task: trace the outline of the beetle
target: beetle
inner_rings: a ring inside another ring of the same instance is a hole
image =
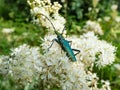
[[[47,18],[49,22],[50,22],[54,29],[54,31],[57,36],[58,37],[52,40],[52,44],[49,46],[48,50],[51,48],[55,40],[61,47],[63,51],[64,50],[65,51],[67,56],[74,62],[75,61],[77,61],[75,56],[79,53],[80,53],[80,50],[74,49],[72,49],[70,43],[72,42],[67,40],[63,37],[63,34],[62,36],[63,32],[65,29],[63,29],[62,33],[61,33],[58,32],[55,28],[53,24],[48,17],[41,13],[37,14],[39,15],[43,15],[46,19]],[[75,55],[73,51],[76,51],[77,53]]]

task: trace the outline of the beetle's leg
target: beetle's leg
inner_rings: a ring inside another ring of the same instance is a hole
[[[80,50],[76,49],[72,49],[72,50],[77,52],[75,55],[75,56],[80,53]]]
[[[72,41],[68,41],[69,44],[70,42],[70,47],[72,45]]]
[[[76,49],[72,49],[72,50],[77,52],[75,55],[75,56],[80,53],[80,50]],[[68,41],[69,44],[70,42],[70,47],[72,45],[72,41]]]
[[[55,40],[57,42],[59,41],[57,39],[53,39],[51,44],[48,48],[48,52],[49,50],[52,46]]]

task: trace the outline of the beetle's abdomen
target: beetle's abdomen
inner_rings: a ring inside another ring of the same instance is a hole
[[[76,61],[76,58],[70,45],[68,41],[64,39],[63,38],[60,42],[62,46],[62,47],[67,54],[68,56],[72,61]]]

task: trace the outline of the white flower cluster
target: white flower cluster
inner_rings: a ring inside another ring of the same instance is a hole
[[[80,55],[79,53],[80,56],[79,56],[83,62],[84,62],[86,66],[93,66],[91,65],[96,64],[99,68],[113,63],[115,58],[115,54],[116,48],[110,44],[103,40],[99,40],[97,36],[95,36],[94,32],[90,32],[83,34],[83,35],[78,38],[79,37],[70,37],[70,41],[71,39],[73,43],[73,47],[75,48],[79,48],[81,51]]]
[[[34,78],[39,76],[40,68],[39,68],[41,63],[40,62],[40,58],[39,49],[37,48],[31,48],[25,44],[18,47],[19,48],[12,49],[12,53],[9,55],[11,56],[6,58],[5,56],[0,58],[3,60],[2,61],[0,68],[0,70],[2,74],[7,73],[7,74],[12,76],[15,80],[18,83],[25,84],[32,81]]]
[[[47,36],[45,36],[44,43],[42,44],[42,48],[46,51],[45,56],[44,55],[47,65],[51,70],[49,68],[49,72],[50,74],[53,70],[54,72],[54,73],[49,75],[55,78],[56,76],[53,74],[57,73],[56,71],[56,67],[58,69],[58,67],[61,69],[61,72],[58,72],[59,73],[59,79],[57,82],[60,80],[61,82],[59,82],[60,87],[62,87],[62,90],[90,90],[91,88],[93,89],[100,90],[108,90],[105,88],[106,89],[101,88],[99,89],[97,86],[98,82],[97,82],[99,78],[97,77],[95,73],[94,74],[88,71],[87,72],[89,73],[86,73],[86,69],[85,68],[89,66],[90,67],[91,65],[91,69],[94,63],[96,63],[96,64],[99,68],[113,63],[115,56],[114,51],[115,53],[116,48],[113,46],[104,41],[99,40],[97,36],[95,36],[93,32],[89,32],[85,34],[79,37],[79,38],[75,36],[67,38],[68,40],[72,40],[72,47],[77,48],[78,48],[82,51],[81,52],[80,54],[76,56],[77,60],[77,62],[71,62],[69,59],[66,55],[66,54],[61,48],[58,43],[55,42],[51,48],[47,51],[52,42],[51,42],[55,37],[55,35]],[[64,84],[61,85],[62,82],[62,78],[60,79],[61,75],[63,75],[63,73],[67,73],[63,76],[65,76],[64,80]],[[70,83],[72,82],[68,80],[70,79],[66,79],[67,78],[73,78],[71,79],[75,82],[74,83]],[[62,61],[63,63],[61,64],[65,64],[63,66],[59,66]],[[70,77],[68,74],[69,74],[70,71],[72,73]],[[84,85],[84,87],[81,87],[81,85]],[[82,82],[80,81],[79,80],[79,79],[83,81]],[[63,85],[66,85],[66,86],[63,87]],[[66,80],[67,83],[65,83]],[[109,86],[108,86],[109,88],[111,87]],[[78,83],[80,84],[75,84]],[[80,69],[80,73],[79,71]],[[52,79],[51,81],[53,81]],[[58,71],[60,70],[57,70]],[[67,72],[64,72],[65,71]],[[57,78],[58,80],[58,77]],[[80,88],[77,88],[78,87]]]
[[[89,67],[88,66],[92,68],[93,64],[96,64],[99,68],[103,66],[109,65],[109,64],[113,63],[115,55],[114,53],[116,48],[106,42],[100,40],[93,34],[96,33],[97,33],[101,35],[103,34],[102,30],[98,22],[88,21],[84,28],[86,30],[88,33],[85,34],[79,37],[79,38],[75,36],[67,38],[68,40],[73,41],[72,47],[77,48],[81,50],[81,52],[80,54],[76,56],[77,60],[77,62],[71,62],[67,56],[66,57],[66,52],[64,52],[58,43],[54,43],[48,52],[48,49],[52,42],[51,42],[55,37],[55,35],[49,35],[51,34],[46,35],[44,39],[44,43],[42,44],[42,48],[45,52],[46,53],[42,56],[41,54],[41,59],[43,68],[41,74],[40,79],[42,79],[43,87],[48,90],[52,88],[54,86],[61,88],[63,90],[89,90],[94,89],[99,90],[108,90],[105,88],[101,88],[99,89],[97,86],[98,83],[97,82],[99,78],[97,77],[95,73],[94,74],[89,71],[88,70],[87,72],[85,67]],[[56,12],[52,12],[53,14],[53,16],[51,16],[51,14],[50,14],[52,10],[50,10],[53,5],[52,5],[49,0],[49,4],[44,4],[42,7],[43,10],[40,10],[41,6],[40,7],[37,11],[33,7],[32,10],[33,14],[40,13],[44,14],[46,16],[50,19],[50,21],[45,17],[41,15],[41,16],[38,17],[39,21],[40,22],[42,26],[52,29],[53,28],[50,22],[51,21],[57,30],[61,32],[62,29],[59,24],[59,26],[56,26],[63,20],[56,22],[58,23],[54,23],[53,17],[55,14]],[[60,8],[54,11],[56,11],[59,16],[58,11]],[[61,26],[63,27],[65,22],[64,23],[63,21]],[[45,3],[44,0],[42,0],[40,1]],[[88,31],[95,31],[93,32],[89,32]],[[31,5],[29,1],[30,6],[33,6]],[[32,3],[34,4],[34,0]],[[56,15],[54,18],[57,17]],[[40,2],[38,5],[39,6]],[[48,8],[49,6],[49,10]]]
[[[43,78],[44,84],[45,86],[43,87],[47,90],[51,90],[50,89],[52,86],[56,86],[62,89],[63,90],[89,90],[92,88],[90,87],[89,87],[92,83],[89,82],[92,82],[94,78],[91,77],[93,77],[92,73],[86,73],[85,68],[84,70],[84,65],[79,59],[78,57],[77,59],[78,61],[76,62],[72,62],[66,55],[66,54],[61,48],[58,44],[58,43],[55,42],[51,48],[50,48],[48,52],[47,50],[49,49],[47,49],[51,44],[52,39],[55,38],[55,35],[50,35],[52,36],[47,35],[49,36],[45,36],[44,43],[43,42],[42,47],[46,52],[43,57],[43,59],[42,59],[45,64],[44,65],[44,72],[41,77],[42,80]],[[97,82],[98,79],[94,80]],[[50,83],[48,84],[46,86],[46,83]],[[97,85],[97,83],[95,83],[93,84]],[[96,78],[98,78],[97,75]],[[89,76],[90,80],[88,78]]]
[[[14,32],[14,28],[3,28],[2,31],[3,34],[9,34],[13,32]]]
[[[58,44],[58,43],[55,42],[51,48],[50,48],[48,52],[47,49],[50,45],[53,38],[55,38],[55,35],[50,35],[52,36],[46,36],[44,40],[44,44],[43,42],[42,47],[46,52],[43,57],[43,59],[42,59],[45,64],[44,67],[44,72],[41,77],[44,81],[44,85],[46,85],[48,86],[44,86],[44,88],[46,88],[48,90],[52,87],[50,86],[56,86],[62,89],[63,90],[79,90],[80,88],[84,90],[88,90],[89,87],[87,86],[86,81],[86,74],[84,69],[84,65],[81,63],[76,62],[74,63],[70,61],[68,57],[67,57],[65,52],[62,50]],[[48,85],[46,83],[50,83]]]
[[[83,29],[84,30],[86,31],[84,32],[92,31],[97,34],[103,35],[103,32],[99,23],[97,22],[88,20],[86,23],[86,24]]]
[[[76,62],[72,62],[57,42],[54,43],[48,51],[48,47],[49,48],[51,44],[53,39],[56,38],[56,35],[49,34],[45,36],[44,41],[41,46],[44,53],[45,54],[40,53],[38,48],[36,47],[31,47],[25,44],[18,47],[19,48],[12,49],[12,54],[11,52],[10,57],[6,56],[4,56],[0,57],[0,74],[6,74],[10,75],[14,78],[16,82],[26,85],[27,83],[32,82],[33,79],[37,78],[37,80],[41,82],[39,83],[41,90],[50,90],[55,88],[53,87],[56,87],[62,90],[110,90],[110,85],[104,81],[103,83],[104,83],[103,87],[99,88],[97,87],[99,78],[97,77],[96,73],[93,73],[86,68],[87,67],[92,67],[94,64],[99,67],[99,68],[113,63],[115,56],[115,54],[116,48],[110,44],[105,41],[101,40],[100,41],[96,35],[95,37],[95,33],[103,34],[100,25],[94,22],[89,21],[85,28],[87,31],[88,29],[87,33],[84,34],[79,37],[75,36],[73,36],[66,38],[68,41],[72,41],[72,48],[78,49],[81,51],[76,57],[77,61]],[[28,0],[29,5],[30,4],[31,8],[31,12],[32,12],[34,16],[40,13],[46,15],[53,23],[57,29],[59,32],[64,26],[65,21],[63,17],[59,16],[58,11],[59,10],[61,6],[57,3],[51,4],[50,0]],[[53,29],[50,22],[44,16],[40,15],[37,19],[38,19],[42,26],[43,26],[47,28]],[[56,27],[60,22],[61,26]],[[55,18],[62,18],[62,20],[58,19]],[[89,30],[95,32],[88,32]],[[53,14],[52,16],[51,18],[51,14]]]
[[[42,88],[42,90],[51,90],[51,88],[57,87],[62,89],[63,90],[81,90],[79,89],[85,90],[89,90],[89,87],[88,80],[86,79],[88,76],[85,71],[84,68],[84,64],[83,64],[79,62],[74,62],[76,63],[71,62],[64,52],[60,53],[60,48],[56,48],[57,44],[54,44],[50,51],[47,52],[43,55],[40,54],[38,50],[38,48],[31,48],[28,46],[24,44],[25,45],[22,45],[17,48],[13,49],[10,57],[1,57],[0,70],[1,71],[5,71],[5,68],[7,71],[7,75],[11,75],[17,83],[21,83],[21,84],[25,85],[28,83],[32,82],[32,81],[35,77],[40,79],[41,83],[40,84]],[[46,42],[42,44],[45,45]],[[2,72],[0,72],[3,74],[6,74]],[[57,50],[58,52],[55,51]],[[9,67],[7,68],[5,67]]]
[[[54,25],[55,29],[59,30],[61,32],[62,29],[63,31],[64,25],[66,21],[61,15],[60,17],[59,11],[62,6],[57,2],[55,2],[52,4],[50,0],[31,0],[33,1],[29,0],[28,1],[29,6],[30,4],[31,10],[31,14],[36,17],[38,18],[33,21],[37,22],[39,24],[43,25],[42,26],[47,28],[51,30],[54,30],[52,24],[51,26],[50,20]],[[49,21],[46,17],[45,18],[46,15],[49,19]],[[41,15],[44,14],[45,16]]]
[[[32,47],[34,48],[30,48],[27,44],[26,46],[25,44],[18,47],[19,48],[12,49],[12,53],[11,53],[9,58],[3,57],[1,59],[2,68],[6,66],[8,66],[7,70],[8,74],[9,75],[13,76],[16,82],[26,85],[24,84],[31,82],[35,78],[39,78],[39,82],[40,81],[42,82],[38,85],[41,85],[42,89],[46,90],[50,90],[55,87],[57,87],[63,90],[89,90],[93,89],[100,90],[109,90],[105,88],[107,87],[99,88],[97,87],[98,81],[99,78],[96,75],[96,74],[89,71],[85,69],[86,65],[89,64],[90,60],[94,59],[95,56],[89,57],[91,55],[97,52],[96,48],[100,48],[96,46],[95,47],[92,47],[94,43],[96,45],[94,39],[96,39],[96,42],[99,42],[99,40],[97,40],[97,37],[92,33],[88,33],[86,34],[85,34],[79,38],[76,37],[68,38],[73,40],[73,44],[72,47],[80,48],[81,52],[79,57],[79,55],[75,58],[77,58],[77,62],[73,62],[66,56],[66,52],[64,52],[60,46],[55,42],[51,48],[47,51],[49,46],[50,46],[52,39],[55,38],[55,35],[47,36],[45,36],[44,42],[42,45],[42,50],[43,48],[45,52],[43,55],[39,53],[39,52],[38,48]],[[89,42],[90,43],[86,42],[90,40],[93,40],[93,44]],[[82,60],[87,63],[84,63],[82,62],[80,56],[81,58],[82,56]],[[106,66],[106,63],[105,61],[100,61],[103,62]],[[110,55],[111,51],[109,51],[108,55]],[[7,65],[3,63],[7,62]],[[1,73],[3,69],[0,69]],[[104,47],[102,50],[103,50],[104,53]],[[100,64],[101,66],[101,63],[97,63]],[[109,63],[107,63],[107,64],[111,64]]]

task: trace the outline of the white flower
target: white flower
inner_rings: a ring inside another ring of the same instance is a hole
[[[92,88],[97,88],[97,86],[98,82],[97,82],[99,78],[97,77],[96,73],[93,73],[89,71],[87,73],[87,77],[85,78],[89,81],[88,82],[87,84]]]
[[[85,34],[84,33],[81,37],[80,35],[80,38],[76,37],[71,37],[70,40],[72,40],[72,47],[79,49],[81,51],[79,55],[79,59],[81,57],[82,60],[85,64],[85,66],[92,66],[95,62],[98,67],[99,67],[108,65],[113,63],[115,58],[115,54],[116,48],[110,44],[105,41],[101,40],[99,40],[97,36],[95,36],[93,32],[89,32]]]
[[[113,11],[117,10],[118,6],[119,5],[113,4],[111,7],[111,8]]]
[[[120,71],[120,64],[114,64],[114,67]]]
[[[7,65],[8,67],[8,71],[9,69],[8,74],[9,74],[14,78],[17,83],[20,83],[24,85],[25,84],[29,82],[32,82],[33,79],[38,77],[40,73],[41,69],[40,67],[42,64],[40,60],[40,58],[39,49],[35,47],[31,48],[27,45],[25,44],[18,47],[19,48],[12,49],[12,53],[11,53],[9,58],[8,60],[9,64]]]
[[[100,22],[103,20],[100,18],[99,17],[97,21]]]
[[[54,17],[55,19],[52,20],[53,24],[54,25],[56,30],[58,30],[61,34],[64,28],[66,26],[64,25],[66,21],[65,20],[63,17],[57,14],[55,14]]]
[[[52,7],[53,10],[56,10],[54,12],[58,13],[59,9],[62,7],[58,2],[54,2],[53,6]]]
[[[97,14],[99,12],[99,8],[97,8],[95,10]]]
[[[65,3],[65,0],[61,0],[62,3]]]
[[[44,13],[44,15],[48,16],[48,13],[44,7],[33,7],[35,8],[31,9],[31,14],[36,15],[40,13]]]
[[[102,84],[103,84],[101,90],[111,90],[110,86],[110,82],[108,81],[101,80]]]
[[[106,22],[110,21],[111,18],[109,16],[105,16],[104,19]]]
[[[84,30],[87,32],[89,31],[93,31],[97,34],[103,35],[103,32],[99,23],[96,23],[98,22],[88,20],[86,23],[86,24],[83,29]]]
[[[62,6],[57,2],[54,2],[53,5],[50,1],[50,0],[47,1],[45,0],[38,1],[34,0],[32,2],[29,0],[28,1],[28,3],[31,7],[31,14],[35,17],[37,16],[36,20],[34,17],[34,22],[38,24],[38,23],[43,27],[45,27],[51,30],[50,32],[49,30],[50,33],[50,35],[52,30],[52,34],[54,30],[53,26],[54,24],[55,29],[61,32],[62,32],[62,31],[64,27],[64,23],[65,25],[66,21],[60,14],[59,16],[59,11]],[[51,23],[52,21],[53,25]]]
[[[90,7],[89,6],[88,11],[91,11],[92,9],[92,7]]]
[[[118,24],[120,21],[120,16],[117,16],[116,18],[115,16],[115,20]]]
[[[98,54],[98,58],[99,60],[95,63],[99,66],[104,66],[110,64],[112,64],[114,62],[115,58],[115,54],[116,48],[110,44],[105,41],[99,41],[98,44],[99,44],[98,49],[99,49],[98,52],[99,56]]]
[[[6,34],[10,34],[10,33],[14,32],[14,28],[3,28],[2,31],[2,33]]]

